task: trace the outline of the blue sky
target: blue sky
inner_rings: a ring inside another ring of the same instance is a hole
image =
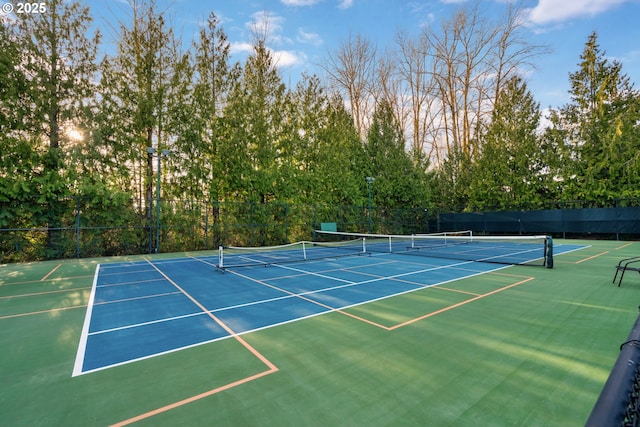
[[[262,23],[266,15],[269,22],[269,45],[278,61],[285,82],[295,82],[304,71],[314,74],[323,74],[318,64],[352,35],[361,34],[376,44],[378,52],[393,47],[395,35],[400,31],[417,35],[425,25],[439,26],[441,21],[449,19],[453,11],[461,5],[474,0],[157,0],[160,9],[165,11],[176,32],[188,45],[212,9],[222,20],[224,29],[232,45],[233,59],[243,60],[251,46],[253,25]],[[548,45],[553,52],[535,59],[536,68],[527,75],[528,86],[543,109],[550,106],[557,108],[569,102],[569,73],[577,70],[587,37],[593,31],[597,32],[601,49],[611,58],[622,62],[624,72],[630,77],[636,88],[640,88],[640,0],[523,0],[523,5],[529,10],[526,30],[528,39],[534,44]],[[102,29],[106,50],[114,42],[117,23],[127,19],[129,8],[127,0],[87,0],[98,26]],[[490,16],[503,14],[506,0],[481,0],[480,7]]]

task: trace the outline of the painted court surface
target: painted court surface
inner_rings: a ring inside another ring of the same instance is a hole
[[[216,259],[211,257],[194,257],[163,260],[105,264],[97,267],[93,287],[74,371],[77,375],[164,353],[330,312],[505,268],[506,265],[391,254],[376,256],[358,256],[319,260],[285,265],[257,266],[222,272],[216,268]],[[584,246],[564,244],[556,247],[556,254],[582,249]]]
[[[6,425],[404,425],[583,425],[637,314],[640,280],[633,274],[618,288],[610,284],[616,261],[640,250],[638,243],[563,241],[555,243],[555,269],[524,267],[391,254],[351,257],[217,271],[215,255],[189,254],[7,265],[0,267],[0,366],[4,386],[0,392],[0,412]]]

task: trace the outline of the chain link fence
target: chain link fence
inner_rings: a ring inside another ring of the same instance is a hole
[[[216,249],[220,245],[251,246],[275,245],[313,238],[313,232],[323,222],[336,222],[340,231],[401,234],[424,233],[429,229],[427,209],[421,208],[389,209],[383,207],[311,205],[279,203],[217,202],[212,203],[182,200],[161,201],[158,217],[155,207],[144,206],[133,199],[83,198],[76,197],[40,203],[30,203],[28,211],[18,203],[0,203],[0,262],[18,262],[47,259],[80,258],[166,252],[177,252]]]

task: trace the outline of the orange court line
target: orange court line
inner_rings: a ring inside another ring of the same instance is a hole
[[[347,316],[363,322],[377,327],[386,330],[390,332],[391,328],[370,320],[353,314],[342,310],[336,310],[337,312]]]
[[[87,307],[86,303],[85,305],[72,306],[52,309],[33,312],[15,314],[11,315],[0,316],[0,320],[27,316],[33,315],[50,313],[54,312],[67,310],[72,309]]]
[[[629,242],[619,247],[618,247],[614,249],[619,250],[627,247],[633,244],[633,242]]]
[[[517,274],[507,273],[506,273],[501,270],[497,270],[493,271],[489,271],[484,274],[495,275],[517,278],[523,279],[530,278],[530,276],[525,276]]]
[[[61,289],[52,291],[38,292],[33,293],[23,294],[4,296],[0,296],[0,299],[6,299],[23,297],[27,297],[44,295],[57,293],[68,292],[91,289],[91,287],[80,287],[82,288]]]
[[[148,260],[147,260],[159,273],[175,286],[222,327],[227,331],[246,348],[266,365],[269,369],[260,373],[245,378],[190,397],[139,415],[112,425],[111,427],[122,427],[151,417],[159,414],[230,389],[278,371],[276,366],[238,335],[219,319],[207,310],[206,308]],[[534,279],[533,277],[519,276],[505,274],[501,274],[506,276],[521,277],[525,277],[525,279],[490,292],[478,295],[473,298],[462,302],[405,322],[389,327],[377,323],[353,314],[340,310],[336,310],[337,312],[380,328],[390,331],[458,307],[471,302],[516,286],[527,282]],[[278,287],[248,277],[236,272],[232,272],[236,275],[250,279],[272,288],[279,289]],[[299,295],[298,297],[328,308],[332,309],[332,307]],[[284,292],[294,295],[296,294],[280,289]],[[207,264],[211,263],[197,259],[197,260]]]
[[[588,257],[575,262],[575,264],[579,264],[601,256],[609,253],[609,251],[606,251],[601,253]]]
[[[71,277],[68,277],[48,279],[41,279],[26,281],[6,283],[0,283],[0,287],[15,285],[20,285],[38,283],[46,281],[52,282],[56,281],[65,280],[80,279],[91,278],[94,276],[75,276]]]
[[[431,286],[431,288],[445,291],[465,294],[477,296],[478,294],[473,292],[454,289],[439,285],[435,286]],[[424,287],[424,285],[414,281],[399,279],[395,278],[397,279],[392,279],[392,280],[417,286]]]
[[[495,294],[530,281],[536,279],[533,277],[528,277],[528,278],[484,294],[479,295],[475,297],[430,313],[410,320],[396,325],[390,328],[390,330],[394,330],[399,328],[442,313],[478,300]]]
[[[218,393],[246,383],[262,377],[277,371],[277,367],[275,370],[271,369],[262,372],[228,384],[182,400],[146,413],[137,416],[112,425],[111,427],[122,427],[145,419],[156,415],[176,408],[213,395]]]
[[[148,259],[147,262],[172,284],[178,289],[212,319],[222,327],[226,331],[259,359],[272,370],[276,371],[279,369],[254,348],[238,335],[229,327],[212,313],[196,299],[187,292],[153,264]]]
[[[476,296],[467,300],[460,302],[426,314],[392,326],[391,327],[385,326],[373,321],[342,310],[336,310],[340,313],[352,318],[388,331],[391,331],[425,319],[445,312],[459,307],[480,299],[487,297],[530,281],[536,279],[533,277],[519,276],[501,273],[495,273],[507,276],[525,278],[517,282],[489,292],[484,294],[476,294]],[[437,289],[438,287],[434,285],[433,289]]]
[[[235,339],[268,367],[266,371],[236,381],[184,399],[156,409],[125,420],[112,425],[112,427],[119,427],[128,425],[193,402],[246,383],[278,371],[279,369],[263,355],[214,315],[204,306],[147,259],[145,259],[154,269],[158,271],[161,275],[178,289],[188,298],[231,335]]]
[[[435,290],[440,290],[457,293],[460,293],[468,295],[478,296],[479,294],[473,292],[455,289],[450,288],[442,286],[433,286],[432,288]]]
[[[40,280],[41,282],[46,280],[57,270],[63,265],[60,263],[41,279]]]

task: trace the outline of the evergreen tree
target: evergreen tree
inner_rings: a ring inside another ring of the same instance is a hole
[[[112,152],[118,163],[127,167],[130,172],[121,182],[127,191],[135,192],[141,206],[147,206],[147,217],[151,215],[150,208],[154,183],[154,155],[146,152],[148,147],[155,147],[157,153],[170,147],[174,135],[170,127],[170,96],[179,82],[176,78],[177,69],[184,64],[185,58],[179,54],[172,30],[167,27],[163,13],[157,12],[155,1],[132,2],[132,22],[120,24],[120,36],[117,55],[103,61],[101,92],[103,98],[101,105],[101,135],[109,140],[104,144],[118,147]],[[173,106],[173,112],[179,107]]]
[[[373,120],[367,135],[365,150],[369,161],[368,166],[368,175],[376,179],[374,184],[376,205],[388,208],[400,208],[426,205],[427,193],[425,174],[421,164],[415,165],[411,156],[406,150],[403,132],[395,119],[390,105],[383,101],[378,106],[373,115]]]
[[[238,67],[231,67],[229,63],[230,44],[217,16],[211,12],[205,26],[201,28],[198,40],[194,44],[192,103],[184,103],[181,118],[182,122],[186,123],[184,136],[175,142],[185,157],[182,171],[184,176],[180,194],[187,194],[196,199],[218,201],[225,196],[225,178],[222,172],[220,162],[221,151],[226,149],[223,136],[223,111],[226,106],[231,86],[239,77]]]
[[[337,95],[333,98],[326,93],[318,77],[305,75],[290,97],[287,132],[291,136],[287,146],[287,171],[292,182],[289,200],[298,203],[323,204],[350,204],[361,201],[360,182],[366,174],[363,164],[363,148],[353,124],[353,120],[343,107],[343,99]]]
[[[333,205],[354,205],[363,206],[366,199],[366,189],[362,189],[367,175],[367,161],[358,131],[354,125],[353,118],[347,111],[342,97],[336,95],[327,99],[326,107],[322,113],[323,119],[317,131],[317,142],[313,151],[316,157],[316,166],[311,169],[316,185],[315,190],[311,195],[310,201],[320,204]],[[311,137],[307,135],[308,143],[313,143]]]
[[[593,200],[605,204],[623,194],[627,196],[637,196],[638,172],[632,165],[637,165],[637,154],[640,147],[638,128],[640,121],[640,95],[633,87],[618,61],[609,61],[599,46],[596,32],[589,36],[577,71],[570,74],[571,88],[571,102],[553,114],[553,128],[547,136],[556,143],[563,160],[562,171],[557,173],[563,179],[564,199]]]
[[[0,144],[2,151],[0,158],[0,228],[24,228],[33,226],[38,209],[34,198],[38,192],[34,174],[39,167],[39,156],[33,146],[32,141],[24,131],[26,125],[25,121],[30,103],[27,80],[20,66],[20,45],[10,30],[8,23],[0,16],[1,23],[0,28]],[[5,232],[0,239],[0,259],[7,261],[24,259],[24,245],[26,239]]]
[[[446,158],[441,163],[435,172],[434,186],[433,190],[436,195],[435,199],[438,209],[447,212],[452,212],[466,209],[469,203],[472,174],[472,163],[470,154],[457,145],[452,147]],[[472,139],[471,144],[477,145],[476,141]]]
[[[0,144],[3,148],[3,154],[0,158],[0,174],[3,178],[0,182],[0,202],[8,202],[16,200],[26,201],[24,195],[33,196],[30,187],[32,183],[31,174],[35,153],[24,131],[26,125],[25,121],[30,103],[27,78],[21,70],[19,42],[10,31],[8,24],[3,18],[0,28]],[[7,224],[9,220],[17,214],[9,209],[2,209],[0,216],[0,227]]]
[[[47,246],[51,254],[59,255],[63,251],[60,233],[54,230],[62,226],[64,204],[57,202],[60,198],[71,194],[74,183],[78,180],[79,174],[77,167],[82,152],[83,134],[87,134],[90,129],[91,112],[90,107],[94,101],[95,91],[94,81],[97,70],[95,59],[100,37],[99,32],[90,37],[89,30],[92,20],[88,9],[75,2],[53,0],[47,3],[47,13],[37,14],[19,14],[15,27],[15,42],[20,48],[17,64],[24,77],[11,81],[18,85],[24,84],[25,95],[29,100],[28,109],[20,110],[20,132],[13,135],[22,140],[22,152],[31,164],[18,168],[30,175],[29,191],[38,196],[36,202],[25,205],[34,215],[34,222],[48,226]]]
[[[539,125],[540,115],[539,104],[535,102],[533,96],[528,90],[525,82],[520,77],[513,77],[506,83],[497,100],[491,122],[482,137],[481,152],[473,167],[470,189],[470,208],[475,209],[528,209],[540,207],[547,196],[548,169],[545,163],[537,130]]]
[[[238,84],[233,88],[230,100],[225,111],[225,118],[229,123],[229,142],[233,145],[225,154],[227,161],[227,179],[231,180],[230,188],[236,195],[249,200],[263,203],[274,200],[278,190],[283,184],[279,175],[279,168],[282,164],[281,156],[285,154],[282,145],[287,136],[284,132],[287,97],[287,91],[278,74],[273,62],[272,56],[261,39],[255,46],[255,53],[249,57],[244,67],[242,76]]]

